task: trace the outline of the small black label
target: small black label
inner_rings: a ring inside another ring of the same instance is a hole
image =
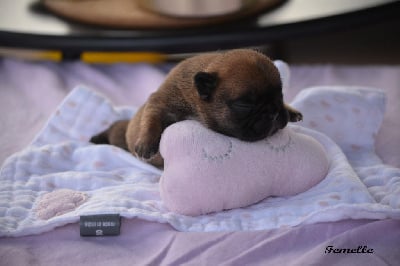
[[[102,214],[98,215],[86,215],[80,216],[80,236],[111,236],[120,235],[120,230],[121,220],[119,214]]]

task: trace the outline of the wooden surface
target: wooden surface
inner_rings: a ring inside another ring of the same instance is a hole
[[[273,43],[290,41],[296,38],[366,26],[398,16],[400,12],[400,1],[386,0],[287,0],[277,7],[257,16],[253,16],[224,23],[180,29],[120,29],[89,25],[60,17],[43,9],[37,0],[1,0],[0,5],[0,47],[5,47],[56,50],[60,50],[66,55],[73,57],[84,51],[149,51],[167,53],[180,53],[197,52],[221,49],[230,49],[239,47],[263,45]],[[95,1],[93,0],[79,0],[78,2]],[[53,0],[61,3],[66,0]]]
[[[285,0],[259,0],[241,11],[227,15],[205,18],[181,18],[162,15],[144,9],[139,5],[138,0],[85,0],[81,1],[61,0],[42,0],[43,4],[51,11],[61,16],[75,21],[94,25],[128,29],[170,29],[196,27],[224,23],[248,17],[255,16],[272,8],[283,2]]]

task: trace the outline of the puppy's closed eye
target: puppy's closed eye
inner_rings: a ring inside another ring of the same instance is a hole
[[[231,106],[233,109],[239,112],[249,112],[254,108],[254,104],[242,101],[236,101],[232,103]]]

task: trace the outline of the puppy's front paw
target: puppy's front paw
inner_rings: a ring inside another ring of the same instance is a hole
[[[299,111],[292,109],[293,110],[289,110],[289,121],[291,122],[295,122],[302,121],[303,119],[303,115]]]
[[[135,146],[134,150],[137,156],[137,157],[142,158],[146,160],[151,158],[152,157],[158,152],[159,148],[159,140],[155,140],[151,141],[147,140],[148,141],[143,140],[143,141],[139,139],[135,144]]]

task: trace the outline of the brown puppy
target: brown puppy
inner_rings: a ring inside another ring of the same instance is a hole
[[[92,138],[91,141],[95,143],[109,143],[120,147],[158,167],[162,167],[163,161],[158,151],[161,135],[164,129],[171,124],[186,119],[194,119],[199,121],[205,126],[217,132],[246,141],[254,141],[262,139],[273,134],[286,126],[288,122],[295,122],[302,119],[302,114],[283,103],[282,84],[278,70],[270,59],[257,51],[245,49],[239,49],[226,52],[203,54],[185,60],[172,69],[164,82],[156,92],[151,95],[147,101],[130,121],[118,121],[107,130]]]

